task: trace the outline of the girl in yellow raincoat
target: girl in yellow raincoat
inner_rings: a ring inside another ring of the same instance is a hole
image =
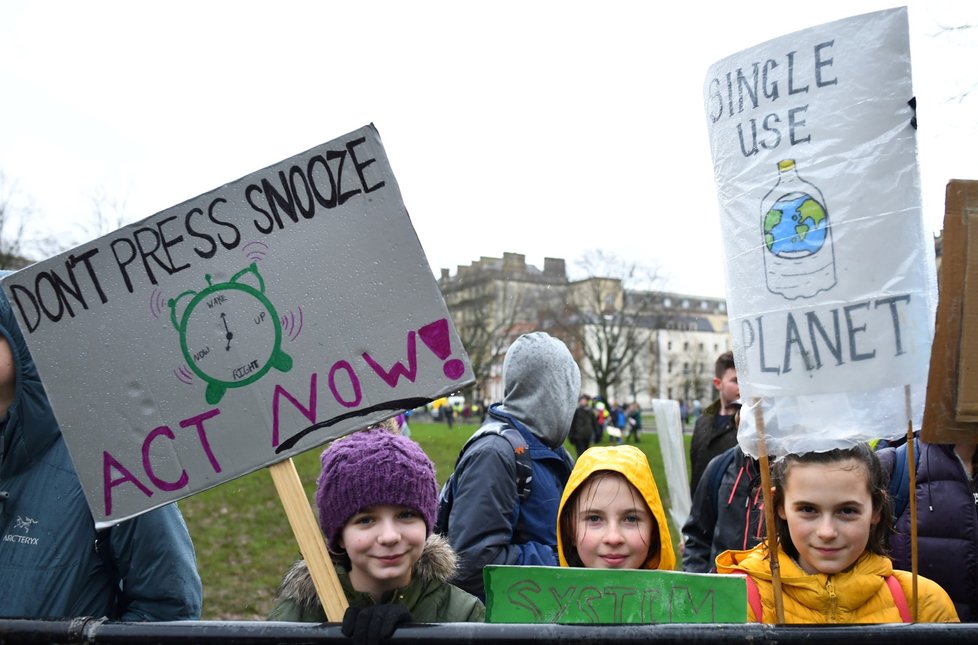
[[[643,452],[633,445],[591,447],[579,457],[566,485],[559,505],[557,525],[558,558],[561,566],[620,569],[674,569],[676,561],[667,519],[651,469]]]
[[[780,568],[785,623],[871,623],[908,622],[912,582],[910,573],[893,569],[891,561],[885,556],[886,534],[891,524],[891,511],[882,470],[874,452],[864,443],[850,448],[786,456],[774,464],[774,503],[779,540],[777,556]],[[765,542],[748,551],[727,551],[716,556],[717,572],[748,575],[748,619],[757,622],[776,623],[769,553]],[[953,603],[943,589],[931,580],[918,575],[919,622],[959,622]]]

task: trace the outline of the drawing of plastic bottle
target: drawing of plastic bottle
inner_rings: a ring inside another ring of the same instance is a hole
[[[835,259],[827,205],[819,188],[799,176],[793,158],[778,162],[779,177],[772,189],[763,198],[760,206],[766,281],[767,289],[788,299],[809,298],[836,285]]]

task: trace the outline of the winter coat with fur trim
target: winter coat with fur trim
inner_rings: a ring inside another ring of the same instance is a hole
[[[387,592],[382,599],[382,603],[399,602],[407,607],[415,623],[463,622],[482,622],[485,617],[485,607],[479,599],[448,582],[456,573],[457,557],[443,536],[433,534],[428,537],[419,560],[414,566],[412,578],[407,586]],[[301,560],[294,564],[284,578],[279,591],[276,604],[269,616],[269,620],[300,622],[326,622],[327,618],[319,600],[305,561]],[[348,602],[352,607],[366,607],[377,604],[369,594],[353,590],[347,570],[337,565],[337,573]]]

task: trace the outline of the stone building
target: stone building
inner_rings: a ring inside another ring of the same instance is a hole
[[[653,398],[699,399],[704,405],[713,400],[712,373],[716,355],[731,348],[724,300],[658,291],[636,291],[623,288],[620,278],[595,276],[576,281],[569,280],[563,258],[545,258],[543,270],[526,263],[524,254],[505,252],[502,258],[483,257],[467,265],[459,265],[455,274],[443,268],[438,282],[473,367],[478,382],[467,395],[474,401],[497,401],[502,397],[501,368],[505,350],[516,337],[528,331],[545,330],[565,341],[582,369],[582,391],[591,395],[603,393],[611,400],[634,401],[647,408]]]

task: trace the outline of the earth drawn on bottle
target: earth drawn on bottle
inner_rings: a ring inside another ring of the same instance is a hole
[[[778,163],[779,180],[761,202],[761,217],[767,290],[789,299],[810,298],[835,286],[836,282],[835,262],[828,211],[821,190],[798,175],[794,160],[784,160]]]

